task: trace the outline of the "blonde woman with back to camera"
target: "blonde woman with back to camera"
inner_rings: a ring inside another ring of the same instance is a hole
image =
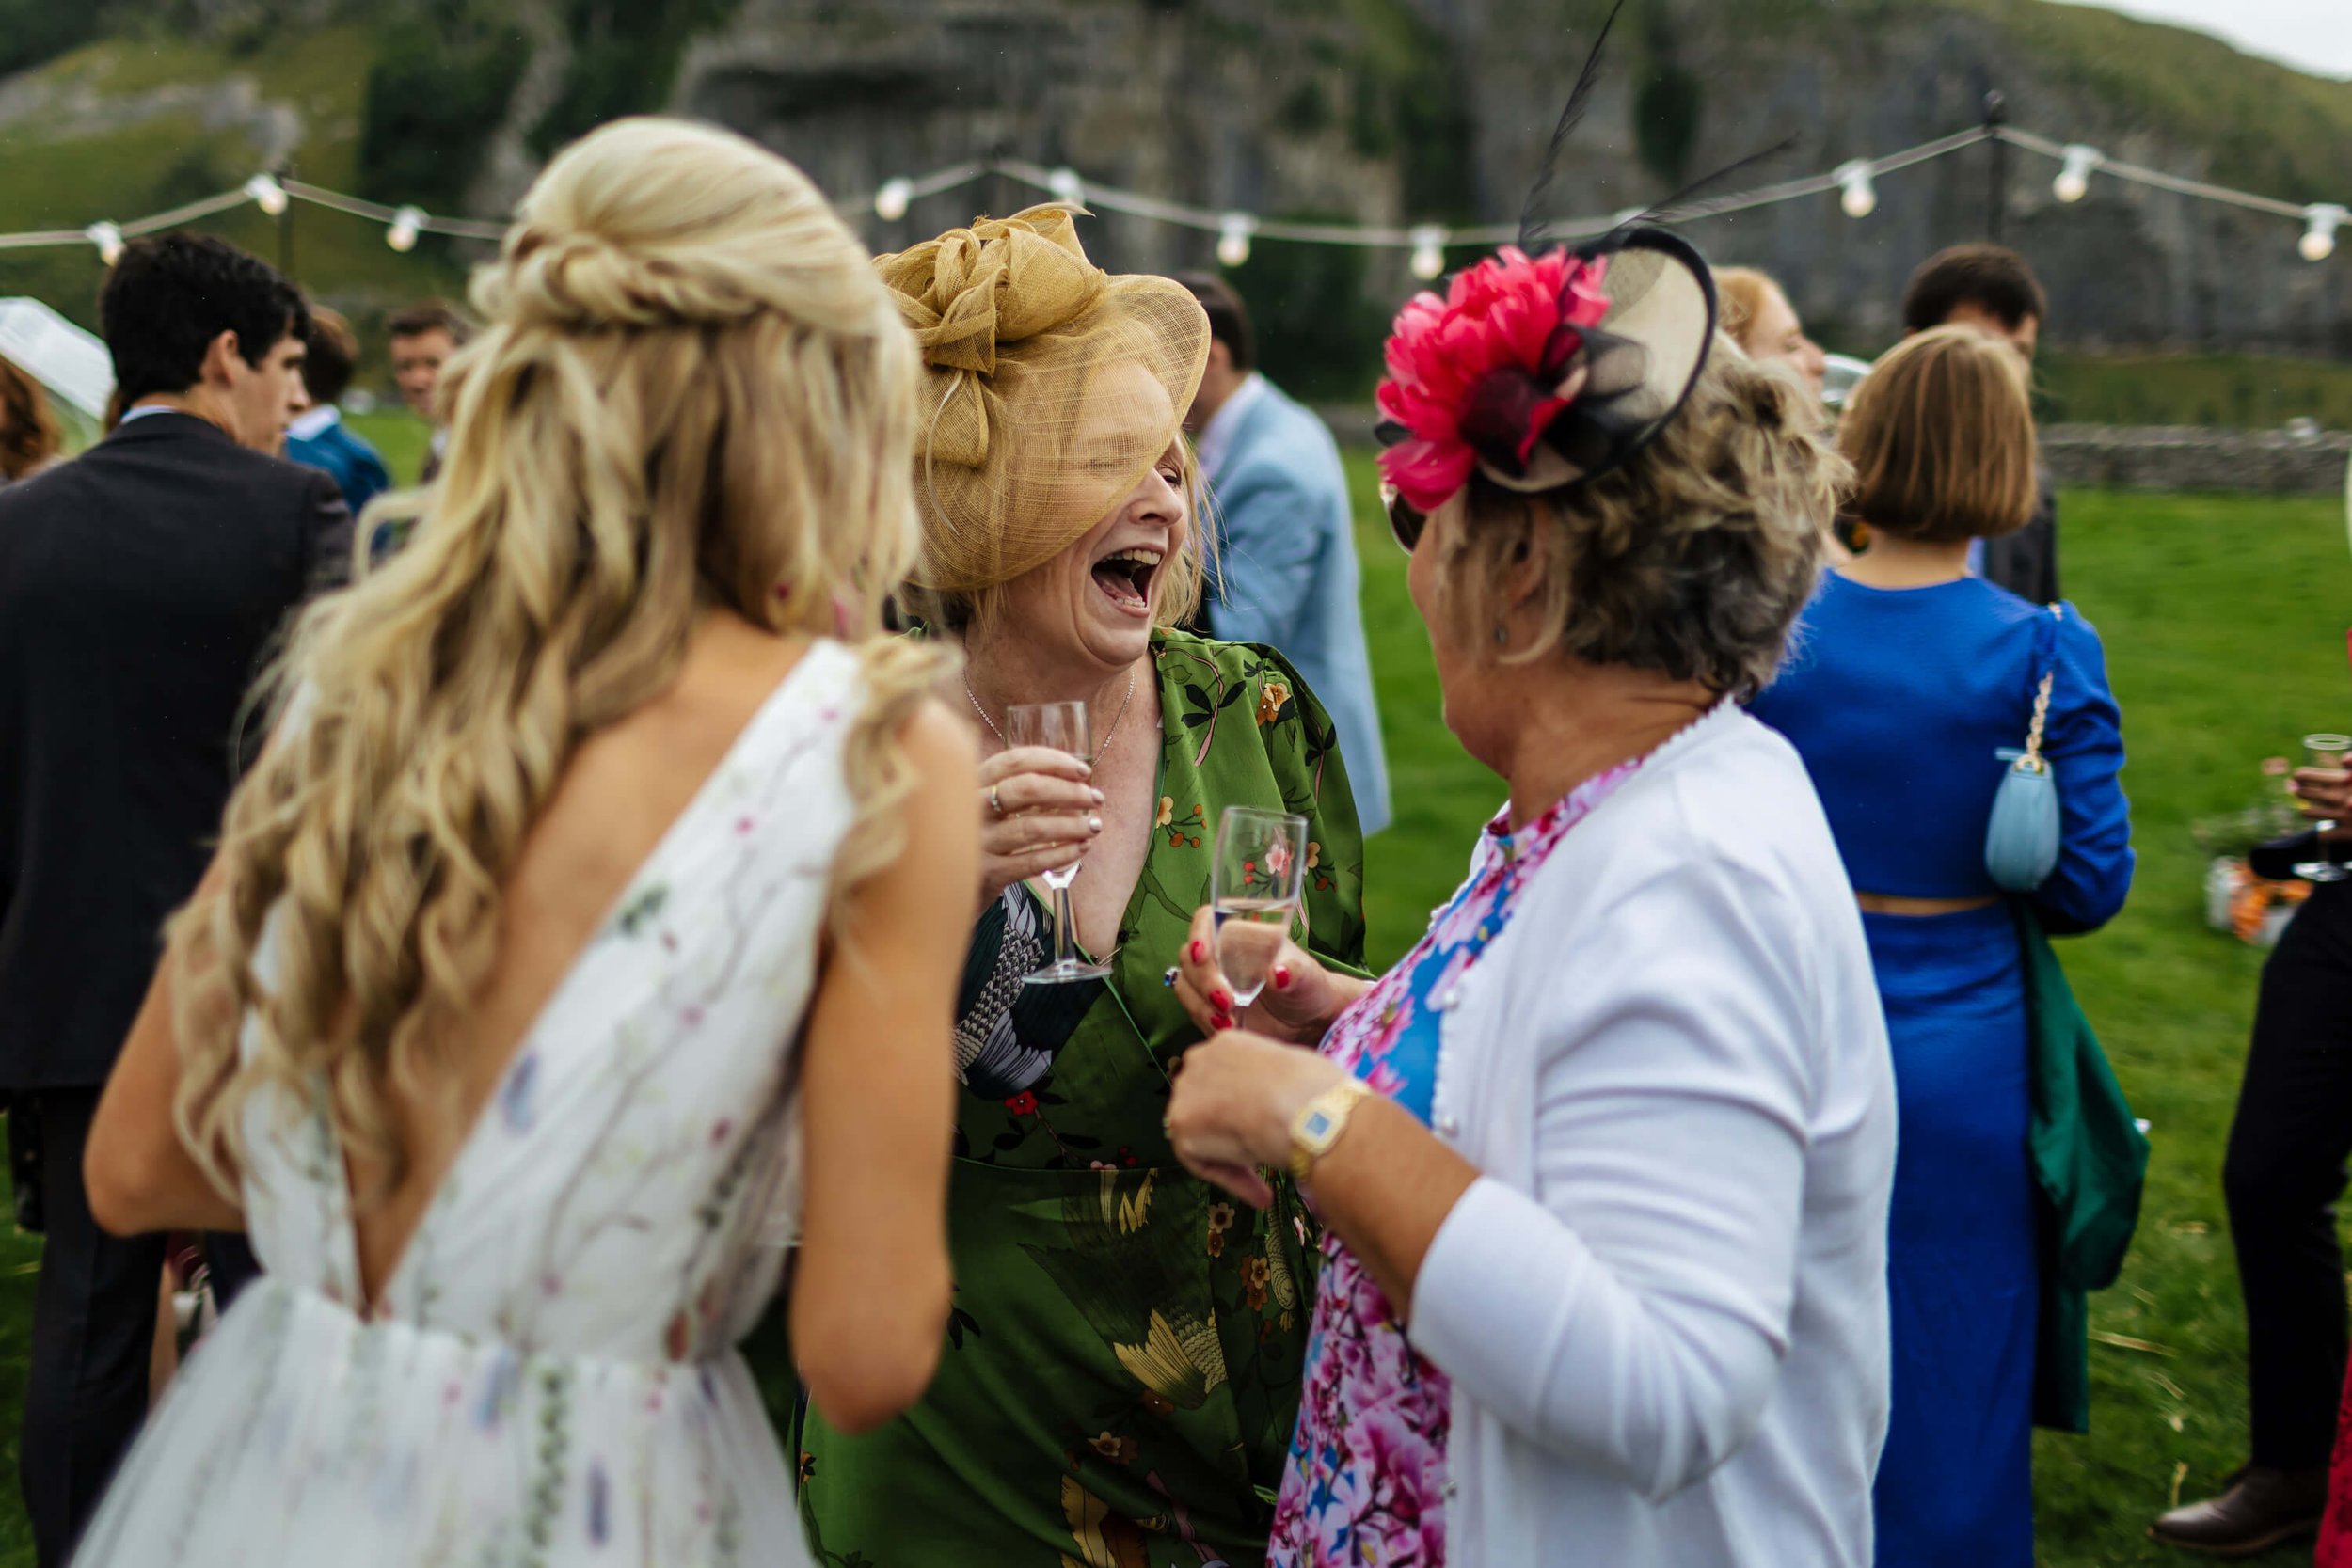
[[[267,1270],[193,1360],[118,1480],[77,1560],[106,1565],[805,1562],[788,1475],[735,1346],[773,1291],[796,1228],[791,1334],[816,1404],[844,1427],[870,1427],[917,1397],[934,1362],[949,1295],[944,1217],[956,942],[977,867],[971,740],[930,698],[942,658],[881,633],[882,593],[914,562],[914,349],[855,240],[797,169],[727,133],[640,119],[603,128],[550,163],[473,294],[488,326],[450,368],[453,440],[431,526],[405,554],[305,616],[277,680],[273,740],[230,804],[221,853],[170,940],[88,1144],[91,1205],[110,1229],[248,1228]]]

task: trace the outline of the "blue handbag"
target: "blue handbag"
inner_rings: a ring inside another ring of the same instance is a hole
[[[2060,855],[2061,829],[2058,784],[2052,767],[2042,753],[2044,728],[2055,675],[2055,633],[2064,609],[2055,604],[2037,628],[2035,667],[2042,671],[2034,695],[2026,741],[2024,751],[2004,750],[1998,754],[2007,765],[1994,797],[1985,842],[1985,864],[1994,884],[2010,893],[2032,893],[2051,875]]]

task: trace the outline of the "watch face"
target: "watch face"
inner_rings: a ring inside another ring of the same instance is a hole
[[[1329,1135],[1333,1128],[1334,1118],[1329,1111],[1318,1108],[1310,1113],[1300,1126],[1300,1140],[1311,1143]]]

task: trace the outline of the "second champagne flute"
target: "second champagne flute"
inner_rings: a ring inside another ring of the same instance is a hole
[[[1228,806],[1220,816],[1214,850],[1211,891],[1218,968],[1233,992],[1233,1013],[1251,1006],[1267,981],[1299,906],[1303,886],[1307,820],[1304,816],[1246,806]]]
[[[1084,763],[1090,763],[1090,724],[1088,706],[1081,701],[1010,705],[1006,713],[1005,738],[1010,747],[1035,746],[1063,752]],[[1055,958],[1046,966],[1024,976],[1025,983],[1035,985],[1063,984],[1100,978],[1110,974],[1110,965],[1086,962],[1078,957],[1072,928],[1069,890],[1081,865],[1073,861],[1070,865],[1040,874],[1051,893],[1055,927]]]

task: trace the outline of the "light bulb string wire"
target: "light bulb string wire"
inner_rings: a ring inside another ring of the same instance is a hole
[[[1485,247],[1515,241],[1517,225],[1353,225],[1290,221],[1174,202],[1078,178],[1077,187],[1089,207],[1225,236],[1246,218],[1248,238],[1413,251],[1436,239],[1444,246]],[[1724,215],[1837,191],[1855,174],[1870,180],[1994,140],[2066,164],[2074,146],[2013,127],[1979,126],[1879,156],[1847,161],[1834,170],[1689,203],[1676,212],[1677,222]],[[461,239],[496,242],[509,226],[497,220],[437,216],[410,204],[386,204],[278,175],[285,197],[375,223]],[[2348,203],[2293,203],[2098,155],[2085,172],[2267,215],[2301,220]],[[1013,158],[965,162],[886,182],[896,199],[910,204],[992,178],[1003,178],[1056,196],[1069,189],[1073,172]],[[115,226],[125,241],[180,226],[252,203],[253,193],[242,187]],[[0,233],[0,251],[89,245],[92,227]],[[1588,238],[1618,228],[1624,214],[1554,221],[1549,231],[1564,238]],[[873,210],[879,191],[835,201],[844,213]]]

